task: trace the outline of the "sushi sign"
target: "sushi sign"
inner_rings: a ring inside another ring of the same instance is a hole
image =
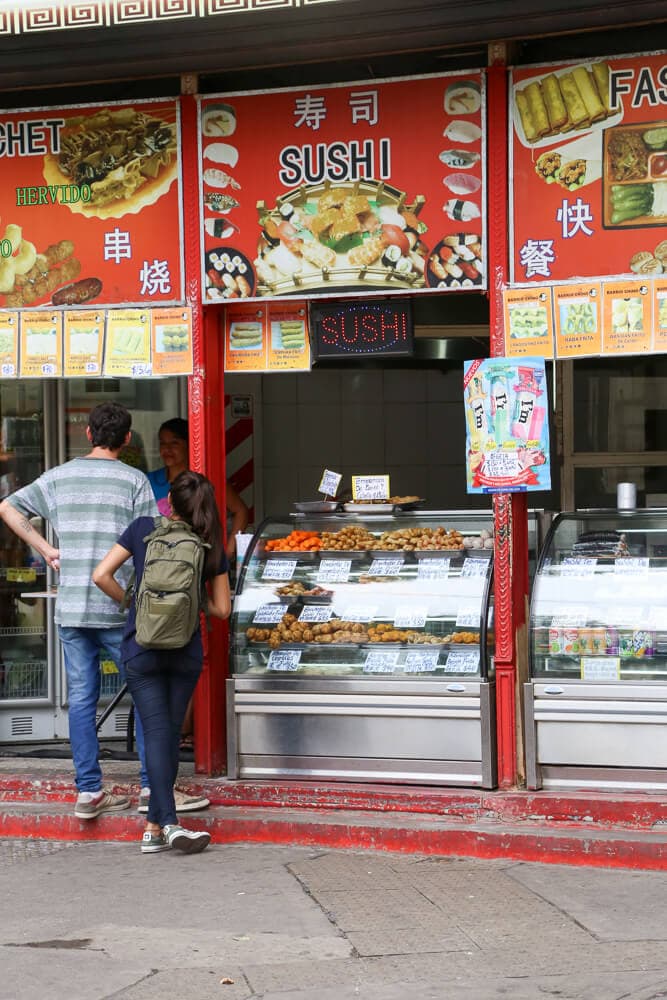
[[[484,79],[481,70],[458,73],[307,88],[219,95],[200,100],[204,302],[285,297],[402,295],[433,291],[480,290],[486,289]]]
[[[655,276],[667,271],[667,52],[516,69],[511,72],[511,282],[515,284],[618,275]]]

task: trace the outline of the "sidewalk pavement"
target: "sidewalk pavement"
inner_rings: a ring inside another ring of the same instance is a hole
[[[0,1000],[161,1000],[182,995],[197,1000],[440,1000],[540,1000],[654,1000],[667,997],[667,874],[508,862],[251,845],[214,844],[197,857],[170,852],[142,856],[138,843],[65,842],[22,839],[0,841],[0,864],[4,905],[0,912]],[[197,816],[185,821],[195,828]]]

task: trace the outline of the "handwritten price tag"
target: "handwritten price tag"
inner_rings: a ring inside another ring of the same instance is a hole
[[[273,580],[291,580],[297,565],[297,560],[268,560],[264,567],[262,575],[262,579]]]
[[[490,564],[488,559],[466,558],[465,557],[461,572],[461,577],[482,577],[486,576]]]
[[[285,605],[273,603],[261,606],[256,610],[253,620],[253,624],[276,624],[281,620],[286,611]]]
[[[607,656],[603,657],[584,657],[580,659],[581,680],[598,681],[610,680],[615,681],[620,678],[620,658]]]
[[[594,577],[597,559],[592,557],[564,557],[561,563],[561,576]]]
[[[627,557],[614,560],[614,574],[627,576],[628,575],[637,575],[641,576],[648,575],[649,569],[649,558]]]
[[[417,673],[430,672],[436,669],[438,665],[439,655],[439,650],[420,650],[410,649],[406,654],[404,665],[404,669],[405,673]]]
[[[551,627],[562,627],[566,626],[579,627],[585,626],[589,616],[589,612],[587,607],[580,606],[572,608],[563,608],[552,618]]]
[[[450,652],[447,658],[446,665],[447,672],[462,673],[476,673],[479,668],[480,655],[478,650],[474,649],[457,649]]]
[[[364,672],[369,673],[393,673],[397,664],[400,653],[400,650],[372,650],[367,655],[364,665]]]
[[[309,622],[316,623],[327,622],[331,619],[333,612],[331,607],[319,605],[308,605],[303,607],[298,619],[301,622]]]
[[[369,576],[399,576],[404,563],[404,558],[387,559],[378,558],[372,560],[369,572]]]
[[[318,583],[344,583],[348,581],[351,569],[351,560],[326,559],[322,559],[319,566],[317,578]]]
[[[480,623],[480,608],[466,607],[458,609],[456,620],[455,622],[456,626],[466,626],[478,628]]]
[[[356,606],[346,608],[342,613],[341,617],[345,620],[358,623],[365,622],[370,622],[374,620],[378,610],[377,606],[363,605],[354,605]]]
[[[267,665],[267,670],[278,671],[297,671],[301,656],[301,650],[274,650],[270,653]]]
[[[377,475],[370,476],[352,476],[352,492],[354,500],[385,500],[390,496],[389,485],[389,476]]]
[[[322,493],[326,496],[334,497],[336,494],[342,478],[342,475],[327,469],[325,469],[323,473],[321,481],[318,488],[318,492]]]
[[[395,627],[400,628],[424,628],[428,616],[426,607],[416,607],[414,608],[406,608],[396,612],[394,620]]]
[[[445,579],[449,576],[450,558],[421,558],[418,563],[418,579]]]

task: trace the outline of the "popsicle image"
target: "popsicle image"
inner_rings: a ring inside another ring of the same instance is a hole
[[[534,421],[533,416],[537,399],[542,393],[540,386],[542,372],[536,372],[532,367],[523,366],[518,368],[519,376],[519,383],[513,387],[517,394],[512,425],[512,435],[516,438],[523,440],[533,440],[535,436],[531,435],[531,428],[540,427],[540,432],[544,420],[545,414],[543,407],[536,408],[542,411],[541,416],[537,415]]]
[[[483,388],[483,379],[479,376],[473,376],[468,391],[468,397],[469,405],[467,411],[467,418],[472,451],[477,452],[482,450],[482,445],[488,429],[484,400],[489,397]]]

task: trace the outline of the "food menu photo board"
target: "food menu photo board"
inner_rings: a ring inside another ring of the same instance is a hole
[[[270,302],[259,304],[245,303],[231,304],[224,309],[225,372],[278,372],[309,371],[311,366],[311,355],[307,303],[301,299],[282,302]]]
[[[31,309],[43,306],[98,308],[103,305],[179,302],[183,297],[180,173],[180,128],[178,103],[172,100],[93,105],[0,113],[0,309]]]
[[[667,54],[663,52],[513,69],[511,76],[510,101],[511,127],[511,283],[517,283],[610,275],[653,276],[667,270]]]
[[[64,377],[92,376],[101,374],[105,326],[105,316],[102,310],[72,310],[63,312],[64,341]]]
[[[204,302],[347,293],[365,295],[485,288],[485,191],[484,76],[475,70],[452,74],[285,90],[221,95],[200,100]]]
[[[556,357],[562,358],[601,354],[602,306],[603,301],[600,283],[589,282],[562,285],[553,287],[554,311],[556,319]]]
[[[551,486],[549,448],[548,405],[544,358],[534,357],[514,360],[508,358],[480,359],[464,362],[464,402],[466,421],[466,464],[468,493],[548,490]]]
[[[509,357],[527,356],[531,355],[551,358],[553,354],[553,323],[551,290],[548,286],[522,289],[503,289],[505,336],[505,354]]]
[[[603,288],[603,354],[608,355],[631,354],[644,354],[652,349],[652,290],[650,282],[634,281],[604,283]]]
[[[655,351],[667,352],[667,276],[663,279],[654,280],[653,287],[654,296],[653,311],[654,347]]]
[[[62,376],[62,313],[56,310],[50,311],[24,311],[20,318],[21,335],[20,354],[20,376],[25,377],[38,378]]]
[[[19,314],[15,312],[3,311],[0,315],[0,376],[4,378],[11,378],[18,376],[19,328]]]
[[[109,311],[107,315],[107,327],[104,357],[104,375],[108,377],[139,377],[151,374],[151,318],[149,309],[118,309]]]
[[[168,308],[151,309],[151,329],[152,375],[186,375],[193,373],[192,307],[179,306]]]

